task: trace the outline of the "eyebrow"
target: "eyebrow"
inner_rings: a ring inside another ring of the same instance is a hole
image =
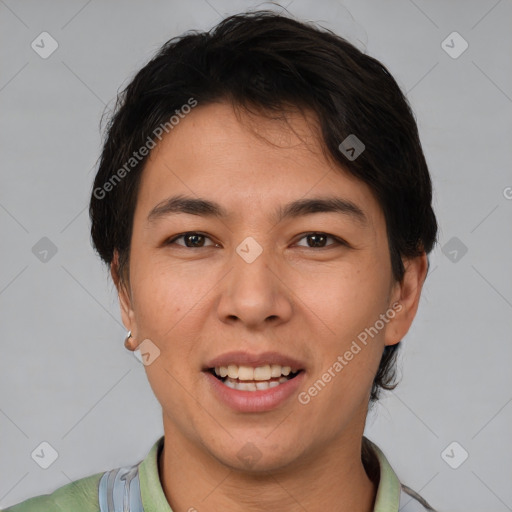
[[[345,215],[363,226],[368,225],[368,218],[360,207],[351,201],[340,197],[329,196],[295,200],[283,206],[278,207],[273,218],[278,222],[287,219],[300,217],[316,213],[328,213],[332,212]],[[168,216],[181,213],[189,214],[206,217],[213,217],[221,219],[225,219],[229,217],[228,211],[215,201],[178,195],[166,199],[155,206],[148,215],[147,222],[151,223]]]

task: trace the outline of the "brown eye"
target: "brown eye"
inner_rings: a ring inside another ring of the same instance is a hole
[[[334,236],[319,232],[312,233],[308,233],[300,239],[307,239],[307,248],[322,248],[331,246],[336,245],[347,245],[343,241]],[[327,239],[330,239],[334,240],[334,244],[326,244]]]
[[[166,245],[177,245],[182,246],[186,248],[198,248],[207,247],[209,246],[204,244],[206,240],[211,240],[207,236],[197,232],[189,232],[176,236],[166,242]],[[183,239],[184,243],[176,243],[176,241],[182,239]],[[212,245],[216,246],[218,244],[210,244]]]

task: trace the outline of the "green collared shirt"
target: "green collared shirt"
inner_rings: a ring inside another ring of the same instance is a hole
[[[123,468],[95,474],[72,482],[59,488],[52,493],[33,497],[4,510],[4,512],[115,512],[122,509],[128,501],[130,511],[157,512],[173,512],[166,498],[159,478],[158,461],[164,442],[163,435],[153,445],[145,458],[137,464]],[[379,464],[380,475],[374,508],[374,512],[416,512],[434,510],[417,493],[402,485],[383,453],[376,445],[364,437]]]

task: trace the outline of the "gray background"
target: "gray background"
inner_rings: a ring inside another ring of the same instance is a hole
[[[87,205],[101,142],[99,122],[106,104],[110,108],[117,92],[166,40],[189,29],[209,29],[225,15],[266,3],[217,0],[167,1],[0,1],[1,190],[0,195],[1,254],[0,279],[0,508],[52,490],[80,477],[141,460],[162,431],[160,408],[147,382],[142,364],[123,346],[124,334],[114,287],[90,246]],[[387,65],[410,100],[416,115],[435,190],[434,206],[440,223],[439,245],[430,256],[431,266],[415,323],[405,339],[400,363],[402,382],[394,392],[388,393],[368,419],[366,435],[382,448],[401,480],[443,511],[512,511],[511,383],[512,281],[511,253],[512,243],[512,145],[512,1],[323,1],[286,0],[290,13],[334,30]],[[32,460],[31,453],[45,440],[58,451],[59,458],[45,471]],[[46,30],[60,45],[51,56],[43,60],[30,46]],[[456,30],[470,45],[457,59],[447,54],[441,43]],[[58,248],[56,254],[44,257],[32,248],[45,236]],[[448,451],[452,464],[460,461],[463,448],[470,457],[455,470],[446,463],[441,454],[455,440],[460,446]]]

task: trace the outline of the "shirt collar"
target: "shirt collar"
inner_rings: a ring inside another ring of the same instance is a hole
[[[139,470],[140,485],[142,501],[145,512],[173,512],[166,498],[159,478],[158,459],[164,444],[164,436],[161,436],[153,445],[144,460],[140,463]],[[367,444],[375,456],[379,466],[379,479],[374,508],[374,512],[398,512],[400,495],[400,484],[399,480],[384,454],[377,445],[365,437],[363,437],[363,441]]]
[[[173,512],[166,498],[159,478],[158,459],[164,444],[164,436],[161,436],[153,445],[146,457],[140,464],[139,468],[140,488],[144,512]]]
[[[399,508],[400,492],[400,483],[398,478],[381,449],[375,444],[367,438],[363,436],[363,440],[371,450],[377,460],[380,474],[377,492],[374,507],[374,512],[398,512]]]

